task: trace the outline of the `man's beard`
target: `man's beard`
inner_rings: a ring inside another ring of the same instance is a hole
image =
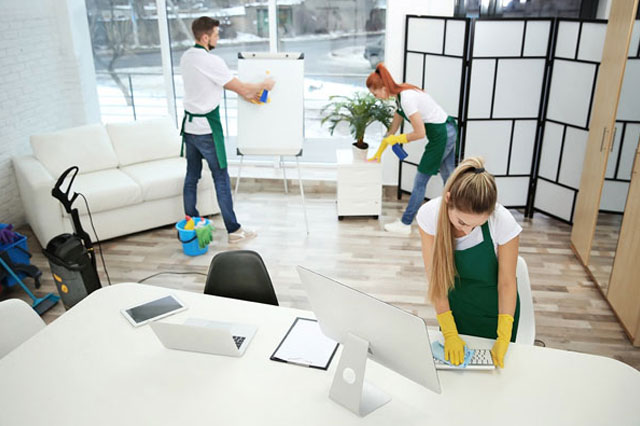
[[[208,45],[209,49],[210,50],[216,49],[214,48],[216,47],[210,44]]]

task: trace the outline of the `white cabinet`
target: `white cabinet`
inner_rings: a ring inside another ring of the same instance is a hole
[[[377,217],[381,214],[382,184],[382,167],[380,163],[354,160],[351,148],[343,150],[337,150],[337,207],[338,217],[340,221],[346,216],[373,216]]]

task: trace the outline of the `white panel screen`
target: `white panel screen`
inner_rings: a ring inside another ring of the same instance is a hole
[[[543,180],[538,178],[536,194],[534,203],[535,207],[565,220],[570,221],[575,193],[573,191]]]
[[[523,54],[525,56],[546,56],[547,52],[551,23],[548,21],[531,21],[527,23],[524,49]]]
[[[605,180],[600,201],[600,209],[615,212],[623,212],[624,210],[628,193],[628,188],[629,184],[626,182],[609,181]]]
[[[473,54],[474,57],[500,56],[520,56],[521,50],[524,26],[524,21],[476,21],[475,28]]]
[[[491,111],[491,101],[493,90],[493,83],[495,64],[496,60],[474,60],[473,62],[471,75],[470,94],[468,108],[468,118],[486,118],[490,117]]]
[[[555,180],[557,172],[563,135],[564,126],[549,122],[548,121],[545,125],[539,169],[539,175],[551,180]]]
[[[415,177],[417,169],[415,166],[409,165],[403,165],[402,170],[402,174],[401,178],[400,187],[403,190],[411,192],[413,188],[413,184]]]
[[[401,190],[412,192],[413,188],[413,184],[417,169],[415,166],[409,165],[404,165],[402,169]],[[431,177],[426,187],[425,196],[430,199],[441,196],[443,191],[443,185],[441,176],[439,174]]]
[[[559,23],[559,28],[557,36],[556,49],[554,53],[555,57],[574,59],[576,52],[579,27],[579,23],[575,22],[566,22],[564,21]]]
[[[588,132],[567,126],[558,182],[579,190],[579,186],[582,172],[586,147],[588,136]]]
[[[449,115],[454,116],[458,116],[458,112],[460,95],[460,89],[462,74],[462,59],[453,58],[438,56],[427,55],[426,60],[426,67],[424,88],[444,110]]]
[[[510,141],[511,125],[511,121],[503,121],[493,120],[491,121],[468,121],[467,125],[465,149],[464,157],[476,156],[480,156],[485,159],[486,167],[490,173],[499,175],[506,174],[507,170],[508,154],[508,149]]]
[[[447,27],[445,45],[445,54],[456,56],[464,56],[465,30],[465,21],[459,21],[449,20],[447,23]]]
[[[426,192],[426,197],[430,199],[438,197],[442,195],[444,186],[440,174],[436,175],[437,176],[432,176],[427,185]]]
[[[499,177],[495,179],[498,189],[498,202],[504,206],[526,206],[529,182],[529,177]]]
[[[406,73],[405,82],[412,84],[419,87],[422,87],[423,70],[424,62],[424,56],[421,54],[407,53],[406,64]]]
[[[589,64],[568,62],[563,60],[555,60],[553,67],[553,72],[548,103],[547,118],[581,127],[586,127],[589,109],[595,70],[595,65]]]
[[[537,125],[537,121],[532,120],[530,121],[516,121],[513,136],[510,166],[509,167],[509,174],[530,174],[531,170],[533,151]]]
[[[601,61],[606,31],[606,23],[583,23],[578,54],[578,59],[599,62]]]
[[[499,60],[498,65],[493,116],[497,118],[538,118],[545,64],[545,59],[510,59],[508,60]]]
[[[638,52],[640,41],[640,21],[635,21],[630,42],[629,48],[629,52],[628,56],[633,57],[638,57]]]
[[[411,19],[410,17],[407,31],[408,31],[407,49],[413,51],[442,54],[443,48],[444,26],[444,20],[440,19]]]
[[[636,151],[640,137],[640,125],[636,124],[627,124],[624,143],[622,149],[617,179],[630,179]]]
[[[617,119],[621,120],[640,121],[640,59],[629,59],[626,65],[623,83],[618,108]]]

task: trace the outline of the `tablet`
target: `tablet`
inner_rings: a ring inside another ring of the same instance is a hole
[[[133,326],[136,327],[143,325],[147,323],[182,311],[186,309],[186,306],[179,301],[175,295],[169,295],[164,297],[141,304],[139,304],[129,308],[121,310],[122,313]]]

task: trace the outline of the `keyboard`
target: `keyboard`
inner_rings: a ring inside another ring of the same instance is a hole
[[[246,338],[243,336],[232,336],[235,343],[239,350],[242,344]]]
[[[496,369],[492,359],[491,354],[489,349],[475,349],[474,355],[472,356],[471,360],[465,369],[481,370],[485,370]],[[442,370],[449,369],[456,370],[461,368],[455,366],[449,365],[439,360],[434,357],[434,362],[437,369]]]

